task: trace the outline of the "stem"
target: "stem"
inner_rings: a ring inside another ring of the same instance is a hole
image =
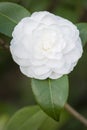
[[[66,102],[65,106],[64,106],[67,111],[77,119],[87,127],[87,119],[84,117],[73,108],[67,103]]]

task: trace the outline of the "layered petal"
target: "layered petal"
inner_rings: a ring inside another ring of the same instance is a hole
[[[81,40],[79,36],[79,32],[76,26],[71,22],[59,16],[57,16],[46,11],[39,11],[41,12],[36,12],[34,13],[29,17],[24,18],[16,25],[12,34],[13,38],[11,42],[10,49],[12,56],[13,59],[20,67],[21,72],[25,75],[31,78],[35,78],[38,79],[43,80],[47,78],[56,79],[66,74],[68,74],[73,70],[81,56],[82,56],[83,49],[81,44]]]

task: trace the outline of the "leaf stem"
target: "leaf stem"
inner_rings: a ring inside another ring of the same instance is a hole
[[[64,107],[67,111],[77,119],[87,127],[87,119],[84,117],[73,108],[67,103],[66,103]]]

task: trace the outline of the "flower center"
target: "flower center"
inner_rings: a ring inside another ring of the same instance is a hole
[[[56,39],[56,33],[52,30],[50,30],[46,29],[45,31],[44,29],[41,37],[42,50],[44,51],[48,51],[52,49],[55,43]]]
[[[45,42],[42,47],[43,50],[46,51],[50,50],[52,48],[50,43],[49,42]]]

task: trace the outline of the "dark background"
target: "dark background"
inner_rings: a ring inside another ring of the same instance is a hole
[[[0,46],[0,116],[0,130],[2,130],[2,128],[5,122],[15,111],[24,106],[33,105],[31,104],[36,104],[31,88],[30,81],[30,79],[21,74],[21,73],[17,64],[14,63],[11,57],[10,51],[4,48],[4,47]],[[63,17],[68,19],[74,23],[83,22],[87,22],[87,0],[0,0],[0,2],[4,1],[4,2],[8,1],[10,2],[14,2],[23,6],[29,10],[32,13],[36,11],[45,10],[47,10],[55,14]],[[78,111],[86,117],[87,117],[87,46],[85,46],[83,55],[81,59],[79,60],[78,64],[75,68],[73,72],[70,74],[69,75],[70,82],[70,86],[68,102]],[[78,121],[75,118],[71,117],[70,118],[65,124],[61,126],[60,130],[86,130],[86,128]],[[8,46],[9,44],[11,39],[1,34],[0,35],[0,39],[1,37]]]

